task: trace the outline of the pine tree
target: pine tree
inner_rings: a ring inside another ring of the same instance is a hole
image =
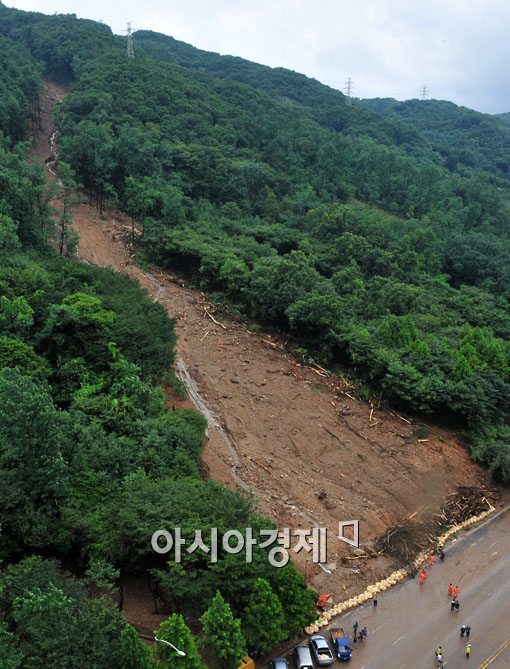
[[[120,641],[121,646],[120,653],[123,669],[150,669],[151,665],[150,660],[150,651],[148,647],[142,643],[135,629],[127,623],[121,634]]]
[[[216,657],[220,669],[237,669],[239,661],[246,653],[246,642],[241,631],[241,623],[239,619],[234,618],[229,604],[225,601],[220,592],[217,592],[210,606],[201,618],[203,626],[203,639]]]
[[[182,615],[173,613],[166,621],[162,622],[155,636],[162,641],[156,643],[156,655],[159,661],[158,667],[161,669],[206,669],[200,658],[195,641],[190,630],[186,624]],[[165,641],[184,652],[185,656],[180,656],[175,649],[165,643]]]
[[[272,590],[267,580],[260,578],[255,581],[251,595],[243,617],[243,632],[247,641],[249,649],[256,649],[262,651],[269,651],[286,637],[285,624],[285,618],[282,606],[277,596]]]

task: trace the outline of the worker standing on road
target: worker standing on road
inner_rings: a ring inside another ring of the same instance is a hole
[[[466,630],[466,626],[464,625],[462,625],[460,629],[460,636],[463,637],[464,637]]]
[[[366,626],[364,626],[361,631],[361,632],[365,638],[368,636],[368,631]]]
[[[373,606],[376,608],[378,604],[378,600],[377,597],[374,597],[373,602]]]
[[[435,557],[433,554],[429,556],[429,566],[432,567],[435,561]]]
[[[468,643],[466,647],[466,658],[469,658],[471,653],[471,644]]]
[[[467,625],[465,631],[466,637],[469,637],[470,636],[471,628],[469,625]]]
[[[439,556],[441,561],[443,561],[444,560],[446,555],[444,550],[441,546],[441,548],[439,548]]]
[[[451,582],[448,587],[448,596],[451,597],[453,593],[453,586]]]
[[[460,591],[458,585],[456,585],[453,591],[453,596],[456,600],[458,598]]]
[[[356,621],[353,626],[353,628],[354,636],[356,637],[358,629],[359,626],[357,621]]]
[[[425,582],[426,576],[424,572],[421,572],[420,575],[419,579],[420,581],[420,586],[423,586],[424,582]]]
[[[454,599],[452,599],[451,602],[451,610],[452,612],[455,611],[456,604],[456,600]]]
[[[460,603],[458,599],[456,599],[455,602],[455,609],[458,614],[460,607]]]

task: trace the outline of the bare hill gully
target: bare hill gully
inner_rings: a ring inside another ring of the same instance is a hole
[[[331,575],[308,563],[308,579],[318,591],[334,593],[337,598],[362,589],[364,583],[385,574],[390,566],[384,557],[342,564],[342,558],[351,554],[348,545],[337,540],[338,522],[359,519],[361,544],[366,545],[389,525],[410,514],[440,508],[444,498],[460,484],[477,486],[484,478],[483,472],[471,462],[455,435],[435,427],[424,436],[410,418],[372,408],[369,403],[356,399],[356,391],[343,380],[324,373],[320,368],[300,365],[285,345],[265,333],[250,333],[241,323],[228,321],[217,314],[202,293],[187,285],[181,278],[153,267],[149,273],[139,267],[127,241],[130,227],[130,217],[118,211],[107,211],[107,220],[101,220],[98,211],[85,203],[73,208],[74,226],[80,235],[79,256],[83,261],[113,268],[137,279],[177,322],[178,342],[178,371],[191,389],[190,396],[210,420],[209,438],[203,452],[204,471],[214,479],[231,486],[240,485],[252,491],[262,512],[272,517],[282,527],[309,529],[313,523],[329,528],[328,557]],[[53,84],[48,84],[44,96],[44,126],[34,139],[34,154],[45,161],[51,152],[49,140],[54,137],[51,121],[51,107],[66,91]],[[296,559],[305,570],[305,556],[301,552]],[[170,404],[177,401],[169,395]]]

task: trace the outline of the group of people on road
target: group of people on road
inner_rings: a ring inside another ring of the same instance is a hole
[[[435,651],[435,655],[437,663],[440,667],[443,667],[443,659],[444,655],[443,650],[440,645]],[[471,651],[471,644],[467,643],[465,651],[466,658],[470,659]],[[461,636],[464,636],[462,629],[466,630],[466,626],[461,627]],[[468,626],[470,631],[471,628]]]
[[[436,554],[431,554],[428,558],[428,565],[426,564],[421,571],[419,576],[420,586],[423,586],[427,578],[429,568],[432,568],[436,560]],[[439,548],[439,558],[442,562],[445,558],[445,552],[443,548]]]
[[[460,629],[460,634],[461,638],[465,636],[468,637],[470,637],[471,627],[468,625],[462,625]]]
[[[451,611],[459,612],[460,604],[458,599],[460,592],[459,586],[457,584],[454,588],[452,583],[449,583],[448,590],[448,596],[452,597],[450,607],[451,605]],[[460,628],[460,638],[468,637],[469,639],[471,631],[471,626],[463,624]],[[469,658],[471,654],[471,644],[467,643],[465,650],[466,658]],[[437,656],[437,650],[441,650],[441,659],[442,657],[442,650],[440,646],[436,651],[436,658]]]
[[[450,605],[450,610],[453,612],[459,612],[460,608],[460,604],[459,600],[460,590],[459,585],[452,586],[454,584],[450,582],[448,586],[448,597],[451,598]],[[428,563],[423,568],[419,575],[420,586],[423,586],[428,576],[428,570],[435,564],[435,555],[430,555],[427,561]],[[440,645],[435,651],[435,656],[438,666],[442,667],[444,662],[443,658],[444,656],[443,650]],[[471,630],[471,626],[463,624],[460,628],[460,638],[470,637]],[[471,644],[468,642],[465,648],[465,655],[469,660],[471,653]],[[439,557],[442,562],[445,558],[445,551],[441,548],[439,553]]]
[[[459,587],[457,584],[454,589],[451,582],[448,587],[448,596],[452,598],[450,604],[450,610],[453,612],[459,612],[460,607],[460,603],[458,598],[460,592]]]
[[[353,626],[353,641],[354,645],[358,640],[361,644],[365,638],[366,639],[368,635],[368,631],[366,626],[362,626],[364,627],[358,632],[359,626],[357,621],[356,621]]]

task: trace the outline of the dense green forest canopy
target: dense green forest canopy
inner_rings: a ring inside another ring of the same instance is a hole
[[[510,124],[510,112],[504,112],[506,113],[497,114],[496,117],[508,124]]]
[[[391,98],[363,100],[363,105],[388,117],[403,120],[408,125],[414,128],[433,145],[444,158],[446,166],[451,170],[474,168],[485,171],[495,177],[510,178],[510,130],[502,118],[485,114],[442,100],[411,100],[400,102]]]
[[[346,98],[342,93],[302,74],[283,68],[271,68],[235,56],[222,56],[216,53],[204,51],[165,35],[150,31],[136,31],[136,48],[150,55],[158,61],[178,64],[183,67],[209,73],[215,77],[243,83],[262,91],[284,106],[299,109],[325,127],[341,132],[346,135],[367,135],[384,144],[401,146],[410,152],[422,150],[422,138],[413,130],[364,108],[355,109],[345,104]]]
[[[203,52],[156,33],[135,33],[136,60],[126,58],[125,41],[98,24],[62,17],[45,17],[3,9],[0,23],[42,62],[47,72],[65,81],[72,77],[72,92],[58,110],[61,154],[94,200],[122,205],[144,226],[140,244],[152,259],[178,268],[252,318],[291,331],[309,352],[328,364],[349,369],[385,401],[417,412],[436,415],[469,432],[474,457],[490,467],[495,477],[510,477],[509,447],[506,440],[509,406],[510,256],[507,127],[499,120],[445,103],[431,101],[403,103],[406,115],[391,111],[391,103],[347,105],[342,94],[298,74]],[[37,27],[48,37],[44,54],[30,37]],[[82,57],[84,32],[91,31],[87,58]],[[64,25],[67,37],[64,47],[59,44]]]
[[[160,386],[174,359],[174,322],[130,279],[59,256],[54,250],[57,234],[42,167],[27,160],[26,133],[38,126],[42,75],[70,85],[71,92],[57,110],[62,178],[71,183],[72,172],[98,206],[121,205],[144,227],[138,245],[147,257],[187,273],[198,284],[252,319],[286,330],[306,354],[356,376],[360,392],[398,406],[445,420],[466,432],[473,456],[501,480],[510,480],[510,228],[507,126],[500,120],[438,101],[375,101],[346,105],[342,94],[294,72],[207,53],[155,33],[136,33],[136,60],[126,58],[124,41],[104,25],[67,15],[48,16],[8,9],[0,3],[0,558],[0,662],[11,669],[49,667],[148,668],[151,664],[134,631],[114,609],[124,574],[150,574],[176,611],[158,632],[186,647],[189,667],[203,668],[181,613],[201,617],[209,646],[217,648],[218,616],[237,639],[227,664],[233,667],[247,644],[268,649],[310,622],[313,597],[294,568],[272,569],[265,549],[255,548],[252,564],[241,555],[220,550],[217,564],[202,552],[189,553],[180,565],[152,551],[149,541],[154,530],[179,527],[190,542],[195,530],[270,529],[273,524],[255,513],[251,499],[201,478],[199,463],[206,421],[190,410],[168,411]],[[89,599],[89,588],[105,593],[102,599]],[[69,654],[68,635],[81,639]],[[257,638],[262,618],[268,635]],[[163,655],[156,658],[161,667],[170,666]],[[61,567],[73,564],[73,576]]]
[[[48,19],[21,13],[8,26],[13,39],[1,35],[0,91],[7,91],[0,116],[0,666],[12,669],[64,669],[93,666],[99,669],[147,669],[154,666],[135,632],[113,605],[120,600],[123,576],[151,574],[164,600],[180,613],[195,616],[205,613],[219,591],[235,623],[247,633],[250,592],[260,580],[282,608],[295,613],[281,624],[275,644],[311,622],[314,597],[292,565],[276,571],[268,562],[268,550],[254,546],[253,563],[220,547],[216,563],[202,551],[188,554],[181,564],[171,562],[175,554],[157,555],[149,543],[155,530],[180,527],[189,547],[198,529],[206,536],[216,527],[220,536],[229,529],[273,529],[273,524],[255,513],[252,499],[201,478],[199,458],[205,436],[205,419],[191,409],[168,410],[160,385],[173,365],[175,340],[174,321],[130,278],[58,255],[54,249],[57,232],[50,203],[52,195],[41,165],[27,159],[28,144],[18,141],[38,123],[38,100],[44,68],[64,80],[77,67],[71,32],[57,64],[46,63],[29,39],[48,35],[50,50],[75,23],[77,43],[97,26],[68,17]],[[189,667],[202,667],[189,630],[178,616],[183,645],[189,651]],[[236,654],[246,652],[241,632]],[[89,591],[104,593],[102,598],[89,598]],[[157,666],[170,667],[162,655]],[[72,565],[73,576],[61,565]],[[230,665],[237,666],[238,657],[235,653]],[[110,33],[98,28],[107,41]]]
[[[427,101],[424,105],[418,100],[399,103],[395,100],[355,100],[353,105],[347,105],[344,94],[306,76],[283,68],[271,68],[236,57],[204,51],[168,36],[150,31],[136,31],[136,46],[160,61],[170,62],[209,73],[217,77],[246,83],[269,94],[275,99],[307,111],[321,125],[349,135],[366,135],[384,144],[396,145],[411,155],[423,157],[443,165],[452,171],[459,167],[476,165],[478,169],[487,169],[492,175],[509,176],[510,133],[492,117],[443,101]]]

